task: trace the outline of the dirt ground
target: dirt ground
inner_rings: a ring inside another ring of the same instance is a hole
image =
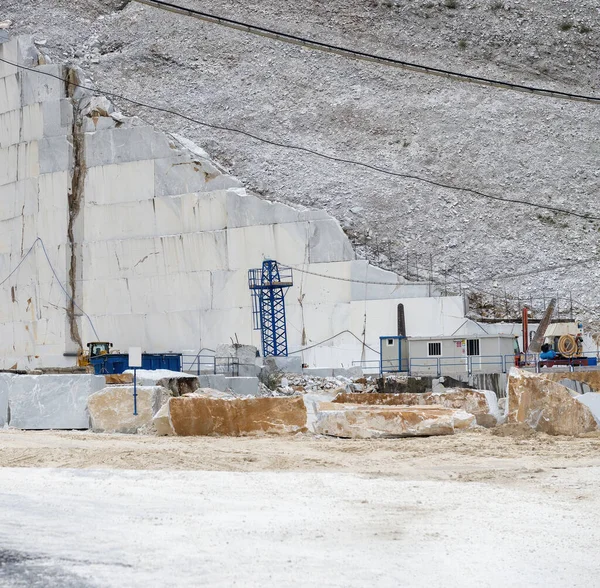
[[[507,426],[445,437],[375,440],[351,440],[301,435],[290,437],[163,437],[76,432],[0,430],[0,585],[15,587],[66,588],[176,586],[313,586],[317,577],[321,586],[340,588],[370,586],[418,588],[441,584],[453,588],[527,586],[548,588],[596,586],[600,571],[596,550],[600,539],[600,434],[578,438],[556,437]]]
[[[443,437],[366,440],[355,440],[299,435],[291,437],[158,437],[66,431],[28,431],[0,430],[0,467],[95,468],[236,471],[247,472],[270,471],[322,471],[395,477],[400,479],[481,481],[513,483],[550,477],[555,470],[600,466],[600,434],[580,438],[554,437],[530,431],[500,427],[493,430],[484,430]]]

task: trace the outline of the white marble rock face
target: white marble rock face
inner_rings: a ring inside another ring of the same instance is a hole
[[[8,423],[8,403],[9,391],[11,384],[12,378],[15,377],[11,374],[0,374],[0,428],[6,426]]]
[[[103,376],[71,374],[57,374],[55,375],[30,375],[14,376],[11,381],[8,395],[10,411],[10,426],[15,428],[28,429],[89,429],[89,419],[86,408],[88,397],[93,393],[105,387],[105,380]]]

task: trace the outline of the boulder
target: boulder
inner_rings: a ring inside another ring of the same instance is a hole
[[[9,389],[9,396],[10,426],[23,429],[88,429],[90,424],[86,408],[88,397],[105,386],[104,376],[81,374],[46,374],[44,375],[16,375],[11,378]]]
[[[451,435],[457,430],[475,426],[475,417],[463,411],[437,406],[373,406],[361,404],[342,404],[333,402],[319,404],[315,431],[320,434],[350,438],[386,438],[443,435]]]
[[[141,428],[151,424],[154,416],[166,402],[170,395],[169,390],[159,386],[137,386],[137,415],[133,415],[134,403],[133,394],[134,390],[133,386],[112,386],[103,389],[91,395],[88,400],[88,409],[92,431],[100,432],[136,433]]]
[[[105,374],[104,376],[106,385],[125,385],[133,383],[133,374],[127,373],[120,374]]]
[[[462,410],[475,416],[478,424],[487,427],[494,427],[501,419],[501,414],[498,408],[497,398],[494,392],[483,390],[477,390],[461,388],[424,393],[368,393],[364,394],[356,393],[342,393],[337,395],[333,402],[337,403],[364,404],[379,406],[414,406],[435,405]]]
[[[235,398],[231,399],[211,398],[195,395],[169,398],[169,418],[175,434],[184,436],[195,435],[216,435],[237,436],[253,434],[286,434],[306,431],[307,421],[307,412],[302,397],[254,398]]]
[[[180,396],[187,393],[192,392],[199,388],[199,380],[197,376],[193,376],[185,372],[178,372],[164,369],[152,370],[138,369],[136,373],[137,385],[148,386],[158,386],[166,388],[171,391],[172,396]],[[129,374],[133,377],[133,370],[125,370],[124,374]]]
[[[568,388],[549,379],[545,378],[545,374],[537,374],[511,367],[508,383],[508,403],[507,424],[526,424],[533,429],[552,435],[576,435],[598,430],[598,425],[590,409],[583,403],[576,399]]]
[[[170,436],[175,435],[170,419],[169,408],[169,404],[170,403],[166,402],[153,417],[152,422],[156,432],[160,436]]]

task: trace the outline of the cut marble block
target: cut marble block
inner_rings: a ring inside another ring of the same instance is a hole
[[[133,415],[134,409],[133,386],[113,386],[105,388],[91,395],[88,400],[88,408],[92,431],[100,432],[136,433],[140,428],[151,424],[154,416],[170,396],[169,390],[160,386],[141,386],[137,385],[137,415]]]
[[[8,403],[9,391],[11,384],[12,378],[15,377],[11,374],[0,374],[0,427],[3,427],[8,424],[9,417],[8,410]]]
[[[590,408],[576,399],[580,396],[572,394],[571,390],[560,384],[545,378],[545,374],[532,373],[515,368],[511,368],[508,383],[508,410],[507,423],[512,424],[527,424],[533,429],[552,435],[576,435],[599,430],[598,425]]]
[[[86,409],[88,397],[95,392],[105,386],[104,376],[72,374],[57,374],[55,375],[19,375],[12,378],[9,389],[10,426],[23,429],[89,429],[89,419]]]
[[[302,397],[294,397],[229,399],[211,398],[196,396],[169,398],[169,411],[170,423],[176,435],[186,436],[193,435],[213,435],[236,436],[258,434],[288,434],[306,431],[307,413]]]
[[[318,434],[349,438],[384,438],[443,435],[453,435],[456,429],[467,429],[475,425],[475,417],[465,411],[436,406],[396,406],[344,404],[324,402],[318,406],[317,420],[314,431]]]

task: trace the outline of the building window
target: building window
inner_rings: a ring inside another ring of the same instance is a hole
[[[431,357],[441,357],[442,353],[442,346],[441,342],[429,342],[428,345],[428,356]]]
[[[394,339],[392,338],[388,338],[387,341],[387,345],[389,346],[393,346],[394,344]]]
[[[467,355],[470,356],[479,356],[480,354],[480,342],[477,338],[472,340],[467,340]]]

